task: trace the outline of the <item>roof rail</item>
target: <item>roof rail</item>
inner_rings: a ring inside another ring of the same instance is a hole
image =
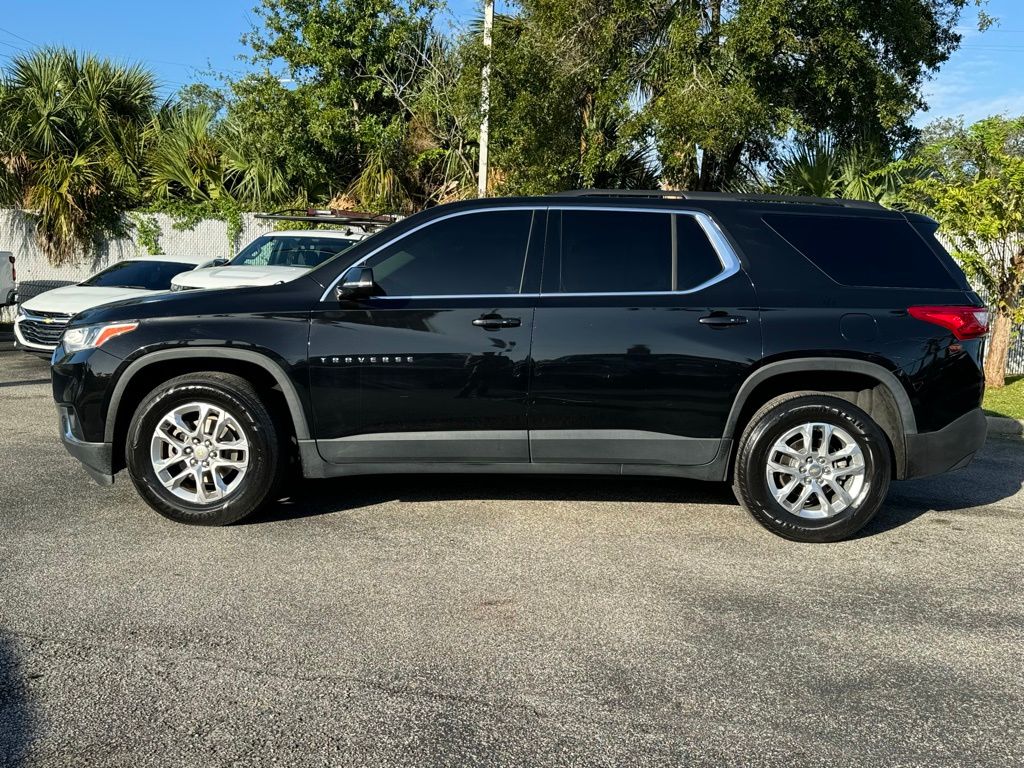
[[[704,191],[609,189],[588,189],[554,193],[549,197],[618,197],[672,199],[699,201],[736,201],[782,203],[819,205],[854,208],[885,209],[882,205],[876,202],[836,198],[832,199],[809,196],[765,194],[752,194]]]
[[[330,209],[286,209],[272,213],[255,213],[255,218],[267,220],[307,222],[322,224],[344,224],[363,227],[376,227],[383,228],[403,218],[392,214],[375,214],[367,212]]]

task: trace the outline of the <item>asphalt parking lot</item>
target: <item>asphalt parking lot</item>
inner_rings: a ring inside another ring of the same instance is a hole
[[[722,486],[657,479],[392,477],[301,483],[290,498],[243,525],[220,529],[178,527],[145,508],[123,475],[111,490],[94,486],[58,443],[45,363],[12,351],[0,355],[0,766],[297,765],[1020,765],[1024,760],[1024,442],[992,440],[970,469],[946,477],[896,484],[884,511],[858,540],[835,545],[799,545],[775,538],[752,522]]]

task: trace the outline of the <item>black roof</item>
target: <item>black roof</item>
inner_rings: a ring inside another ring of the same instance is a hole
[[[885,209],[882,205],[876,202],[835,198],[822,198],[810,196],[735,193],[703,191],[661,190],[585,189],[554,193],[548,197],[573,198],[633,198],[695,201],[708,202],[715,201],[728,202],[783,203],[853,208]]]
[[[835,214],[887,218],[915,218],[920,216],[866,201],[795,196],[661,190],[577,190],[542,196],[521,196],[477,198],[449,203],[426,209],[410,217],[415,222],[461,210],[480,209],[506,206],[611,207],[677,210],[682,208],[725,213],[729,210],[754,209],[761,212],[772,211],[802,213]]]

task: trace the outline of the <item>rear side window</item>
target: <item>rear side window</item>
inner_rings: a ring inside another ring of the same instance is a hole
[[[788,214],[769,214],[762,218],[769,226],[836,282],[847,286],[946,289],[958,289],[958,283],[935,254],[909,224],[902,220],[861,217]]]
[[[675,233],[677,260],[676,290],[686,290],[700,285],[719,274],[723,269],[723,265],[702,227],[694,217],[686,215],[675,215]]]
[[[561,255],[555,291],[562,293],[629,293],[662,292],[691,289],[711,279],[723,270],[723,265],[699,223],[690,215],[643,212],[581,210],[563,210],[562,214]]]

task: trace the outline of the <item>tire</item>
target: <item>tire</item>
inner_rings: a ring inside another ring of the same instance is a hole
[[[885,499],[891,478],[891,450],[884,432],[862,409],[837,397],[815,393],[792,393],[773,399],[755,413],[740,437],[734,476],[734,491],[742,506],[763,526],[779,536],[795,541],[812,543],[835,542],[851,537],[871,520]],[[811,435],[810,451],[805,451],[807,435]]]
[[[269,413],[253,386],[240,376],[217,372],[186,374],[163,383],[146,396],[137,409],[130,424],[125,449],[127,469],[138,492],[153,509],[169,519],[185,524],[216,526],[232,524],[257,510],[270,499],[283,473],[281,438]],[[157,462],[170,464],[158,477]],[[176,483],[170,475],[185,477]],[[176,413],[179,421],[165,419]],[[200,427],[200,414],[208,414]]]

